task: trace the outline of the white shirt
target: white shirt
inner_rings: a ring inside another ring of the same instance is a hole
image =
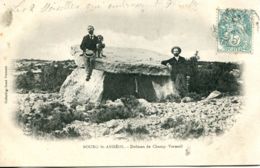
[[[90,39],[94,39],[94,33],[93,35],[89,34]]]
[[[176,57],[175,55],[174,57],[178,62],[179,56]]]

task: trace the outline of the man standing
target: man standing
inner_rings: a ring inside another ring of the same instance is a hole
[[[174,57],[168,60],[163,61],[160,63],[166,66],[170,66],[171,72],[171,77],[172,81],[174,81],[176,88],[178,91],[180,96],[183,97],[185,96],[187,92],[186,77],[187,71],[186,62],[185,58],[179,55],[181,52],[181,48],[179,47],[173,47],[171,51],[174,56]]]
[[[87,74],[86,81],[89,81],[92,73],[93,67],[94,69],[94,64],[96,55],[95,55],[97,48],[96,48],[98,41],[97,35],[96,37],[94,34],[94,27],[91,25],[89,25],[88,28],[88,32],[89,34],[85,36],[84,37],[80,46],[80,47],[83,51],[83,55],[85,59],[85,66]]]

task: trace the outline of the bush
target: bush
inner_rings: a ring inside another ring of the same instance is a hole
[[[57,138],[76,138],[80,136],[80,134],[76,129],[75,127],[68,127],[67,129],[59,130],[57,130],[51,133],[51,135]]]
[[[56,92],[58,91],[68,75],[71,73],[76,66],[74,62],[72,61],[52,61],[54,62],[39,60],[18,60],[16,63],[16,72],[23,71],[26,73],[18,74],[15,81],[16,88],[20,90],[24,90],[26,92],[32,91],[33,92],[39,92],[43,91],[52,92]],[[34,70],[38,71],[36,72],[38,73],[34,73]]]
[[[176,125],[176,121],[172,118],[167,118],[165,122],[163,123],[162,123],[161,127],[165,129],[169,129],[175,127]]]
[[[132,108],[137,107],[139,104],[138,98],[137,100],[136,97],[131,95],[129,96],[127,96],[120,99],[123,103],[126,108],[130,110],[132,110]]]
[[[199,121],[189,120],[184,116],[180,115],[182,116],[177,116],[174,118],[169,118],[160,126],[164,129],[173,129],[173,136],[176,138],[186,139],[187,138],[197,138],[203,135],[205,130],[203,125]]]
[[[52,62],[51,64],[47,64],[42,66],[41,69],[42,73],[41,74],[41,90],[46,91],[56,92],[58,91],[68,75],[71,73],[71,70],[67,68],[64,68],[64,66],[62,63],[58,62]]]
[[[59,102],[54,102],[48,103],[44,102],[35,107],[27,107],[27,110],[17,112],[17,116],[18,122],[25,126],[28,130],[29,128],[33,134],[40,135],[49,134],[57,130],[61,130],[68,124],[77,119],[78,119],[73,112],[74,111],[63,104]]]
[[[31,70],[27,71],[27,72],[17,76],[16,81],[15,79],[15,84],[17,85],[15,85],[17,89],[23,89],[27,91],[27,92],[32,89],[33,89],[34,85],[34,81],[35,81],[33,72]]]
[[[126,130],[125,128],[126,133],[130,134],[131,135],[135,135],[135,134],[139,135],[144,134],[149,134],[149,131],[144,127],[146,126],[139,126],[135,128],[133,128],[131,124],[128,124]]]
[[[143,113],[145,109],[144,107],[141,107],[139,102],[134,96],[130,96],[128,97],[124,97],[120,99],[118,99],[114,102],[107,102],[106,104],[102,104],[98,106],[91,110],[92,112],[90,119],[93,122],[100,123],[108,121],[114,119],[125,119],[135,117],[140,113]]]
[[[127,109],[128,108],[120,107],[108,107],[105,105],[101,105],[101,106],[95,109],[90,119],[93,122],[100,123],[108,121],[114,119],[126,119],[131,117],[135,117],[135,114],[131,113],[133,112]]]
[[[206,62],[199,62],[197,67],[191,75],[189,90],[190,92],[194,92],[205,95],[208,94],[214,90],[218,90],[222,92],[227,92],[232,93],[239,92],[240,88],[236,78],[235,77],[235,76],[230,73],[233,69],[238,69],[240,68],[238,64],[229,63],[225,63],[213,62],[214,63]]]

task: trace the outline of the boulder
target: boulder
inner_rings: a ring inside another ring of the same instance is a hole
[[[150,106],[150,103],[144,99],[138,99],[139,102],[142,108],[143,106],[145,108]]]
[[[80,68],[76,68],[67,78],[64,82],[60,89],[60,92],[63,98],[64,102],[69,103],[77,102],[78,103],[83,104],[89,102],[98,102],[102,100],[103,86],[104,76],[104,72],[96,70],[93,70],[91,80],[87,81],[85,80],[86,76],[86,74],[85,69]]]
[[[108,128],[106,128],[103,132],[102,136],[103,134],[105,136],[110,134],[110,129]]]
[[[194,101],[194,99],[190,97],[185,97],[181,99],[181,102],[186,103]]]
[[[81,105],[77,105],[76,107],[76,111],[79,112],[85,112],[86,111],[85,106]]]
[[[119,125],[118,121],[117,121],[113,119],[114,120],[111,120],[107,122],[106,121],[106,126],[109,128],[114,128],[118,126]]]
[[[117,107],[123,107],[124,105],[124,104],[121,99],[116,99],[115,101],[111,101],[111,100],[106,101],[106,106]]]
[[[209,100],[210,99],[219,98],[222,94],[222,93],[216,90],[212,92],[211,92],[206,99]]]

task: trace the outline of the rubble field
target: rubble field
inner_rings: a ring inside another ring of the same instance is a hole
[[[16,114],[18,122],[23,128],[25,134],[43,138],[75,138],[84,139],[97,138],[130,139],[183,139],[198,138],[208,136],[218,136],[228,131],[235,123],[237,118],[243,107],[243,96],[225,96],[215,95],[216,92],[201,100],[195,101],[186,97],[180,102],[172,102],[150,103],[143,99],[137,99],[133,98],[125,99],[118,99],[114,101],[108,101],[102,105],[98,104],[66,104],[58,93],[40,94],[41,93],[18,94],[18,106]]]

